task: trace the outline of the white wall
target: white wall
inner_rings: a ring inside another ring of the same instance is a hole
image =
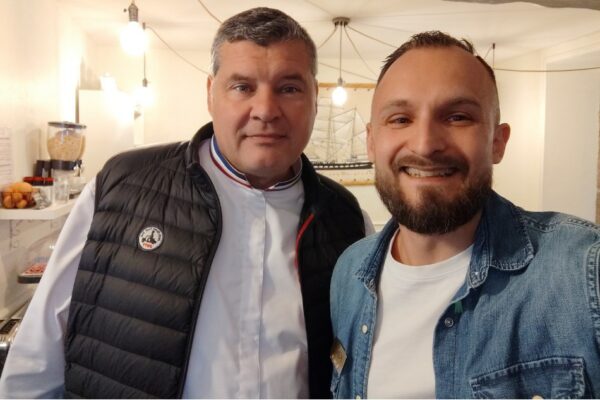
[[[57,0],[1,0],[0,5],[0,129],[12,135],[13,181],[32,174],[34,161],[40,156],[39,138],[46,131],[47,121],[73,119],[75,115],[75,98],[80,66],[85,50],[85,39],[70,19],[60,13]],[[63,221],[23,223],[19,221],[4,221],[0,222],[0,318],[6,317],[30,295],[31,286],[16,284],[17,272],[26,268],[27,257],[26,248],[33,240],[60,228]]]
[[[206,105],[206,82],[207,76],[184,62],[168,50],[152,49],[148,52],[146,64],[146,75],[154,94],[154,103],[145,109],[144,116],[144,144],[189,140],[198,129],[210,120]],[[91,68],[97,75],[108,74],[115,78],[119,89],[128,93],[132,93],[136,87],[140,86],[143,78],[143,59],[139,57],[132,57],[127,55],[118,47],[99,46],[94,49],[91,59]],[[209,57],[207,53],[195,52],[183,52],[182,55],[201,68],[208,69]]]
[[[598,119],[600,108],[600,71],[595,71],[548,74],[547,82],[545,151],[544,165],[542,209],[559,210],[593,221],[596,217],[596,204],[598,156]],[[581,57],[578,63],[549,63],[548,68],[558,69],[576,65],[584,65],[586,57]]]
[[[541,179],[542,175],[544,131],[545,99],[545,75],[540,73],[523,73],[496,71],[497,84],[500,98],[501,121],[508,123],[511,127],[511,134],[503,161],[494,168],[494,189],[499,193],[524,208],[534,210],[540,210],[542,205]],[[509,60],[497,66],[515,69],[544,69],[541,52],[537,52]]]

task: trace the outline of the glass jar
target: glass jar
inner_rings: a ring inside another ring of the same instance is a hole
[[[83,153],[85,140],[85,132],[86,126],[84,125],[68,122],[48,122],[47,146],[48,152],[52,160],[73,161],[80,159]]]
[[[53,191],[54,179],[51,177],[47,177],[35,176],[33,177],[26,177],[22,180],[29,183],[33,186],[34,190],[33,194],[35,201],[35,209],[42,209],[50,206],[53,202]]]
[[[69,199],[70,192],[69,179],[68,175],[62,175],[54,178],[54,201],[58,204],[62,204],[66,203]]]

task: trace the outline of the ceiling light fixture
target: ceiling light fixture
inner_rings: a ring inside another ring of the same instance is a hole
[[[152,89],[148,85],[148,81],[146,75],[146,55],[144,52],[143,57],[143,75],[142,86],[136,88],[133,95],[136,108],[145,108],[154,104],[154,94]]]
[[[344,87],[344,82],[342,78],[342,32],[345,28],[345,26],[349,23],[350,19],[346,17],[337,17],[333,19],[334,26],[340,30],[339,49],[339,73],[337,82],[337,86],[332,93],[332,101],[334,105],[338,106],[342,106],[346,103],[348,95],[346,90]]]
[[[139,56],[145,53],[148,45],[148,40],[145,32],[145,28],[139,22],[139,9],[135,4],[135,0],[132,0],[130,6],[123,12],[127,11],[129,16],[129,21],[126,27],[121,31],[120,38],[121,46],[126,53],[135,56]]]

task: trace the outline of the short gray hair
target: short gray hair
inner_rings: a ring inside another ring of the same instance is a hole
[[[279,10],[263,7],[257,7],[234,15],[222,23],[213,41],[211,49],[211,72],[214,77],[219,69],[219,51],[222,45],[226,42],[230,43],[247,40],[261,46],[268,46],[273,43],[285,41],[299,40],[305,44],[310,60],[311,73],[315,76],[317,72],[316,49],[314,42],[303,27],[291,17]]]

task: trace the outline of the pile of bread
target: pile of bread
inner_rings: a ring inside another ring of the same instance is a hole
[[[15,208],[20,209],[35,206],[35,201],[33,197],[33,189],[32,185],[26,182],[15,182],[2,189],[2,205],[4,208],[11,209]]]

